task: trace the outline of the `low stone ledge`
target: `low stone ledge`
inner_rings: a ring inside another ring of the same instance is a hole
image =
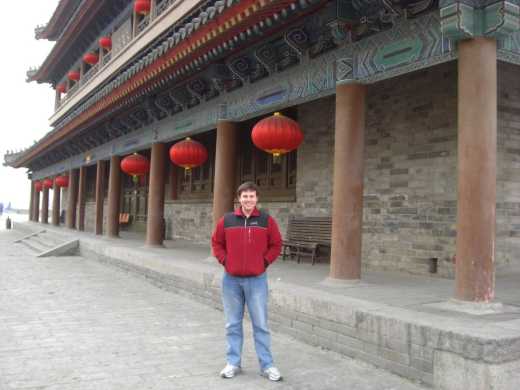
[[[438,318],[429,313],[416,314],[402,309],[323,292],[317,297],[316,290],[275,281],[270,281],[270,309],[273,329],[290,335],[311,345],[324,347],[357,359],[363,360],[413,380],[420,381],[437,388],[436,378],[440,377],[445,365],[435,362],[443,351],[465,360],[471,360],[476,364],[487,365],[515,361],[520,354],[520,331],[508,330],[517,337],[492,337],[471,327],[466,328],[456,321],[435,327]],[[80,251],[87,257],[103,261],[142,275],[161,287],[186,295],[221,309],[220,296],[221,270],[205,262],[197,264],[176,260],[172,261],[152,255],[141,257],[130,248],[101,247],[84,243]]]

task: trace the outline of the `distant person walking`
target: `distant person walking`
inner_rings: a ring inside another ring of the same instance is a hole
[[[281,237],[277,223],[272,217],[256,208],[258,200],[258,188],[253,182],[245,182],[237,188],[237,195],[240,206],[233,212],[228,213],[219,220],[212,236],[212,247],[214,255],[225,268],[222,284],[222,295],[226,325],[227,351],[227,363],[220,375],[224,378],[232,378],[241,371],[241,360],[243,340],[243,317],[246,304],[252,322],[255,347],[260,366],[260,374],[273,381],[278,381],[282,379],[280,372],[274,365],[272,354],[267,310],[268,288],[266,268],[276,260],[281,250]]]

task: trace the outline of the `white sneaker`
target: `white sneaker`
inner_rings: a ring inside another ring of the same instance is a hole
[[[274,381],[281,381],[283,378],[280,372],[276,367],[272,366],[264,370],[261,374],[263,376],[268,378],[269,380]]]
[[[232,378],[237,374],[240,373],[241,369],[239,366],[235,366],[230,364],[226,364],[226,365],[222,371],[220,372],[220,376],[227,379]]]

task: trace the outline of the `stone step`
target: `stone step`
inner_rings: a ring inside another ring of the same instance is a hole
[[[75,239],[63,243],[38,254],[37,257],[42,257],[63,256],[74,256],[78,254],[79,240]]]
[[[39,245],[40,245],[49,249],[54,247],[60,244],[56,242],[56,240],[50,238],[49,235],[38,235],[30,238],[30,241],[35,242]]]
[[[30,230],[28,231],[26,230],[27,228],[28,227],[23,224],[21,224],[22,228],[21,229],[17,228],[16,230],[21,232],[28,233],[30,233],[14,241],[14,243],[18,243],[31,237],[37,236],[39,234],[45,233],[45,230],[42,230],[38,232],[31,232]]]
[[[29,249],[32,253],[37,254],[41,253],[44,249],[33,242],[29,241],[31,240],[26,239],[26,240],[19,241],[18,243]]]
[[[40,253],[43,252],[47,251],[51,248],[49,246],[44,244],[40,241],[36,239],[32,238],[30,239],[24,241],[26,241],[32,246],[37,249]]]
[[[45,229],[37,234],[35,237],[43,239],[46,241],[54,242],[58,243],[59,242],[63,242],[67,240],[67,236],[63,236],[63,234],[61,234],[51,229]]]

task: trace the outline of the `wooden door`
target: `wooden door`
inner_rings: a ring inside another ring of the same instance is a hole
[[[148,175],[141,177],[135,184],[131,178],[127,176],[124,181],[122,194],[123,194],[121,213],[128,213],[130,216],[130,220],[127,226],[122,226],[124,230],[140,232],[146,232],[147,214],[148,186]]]

